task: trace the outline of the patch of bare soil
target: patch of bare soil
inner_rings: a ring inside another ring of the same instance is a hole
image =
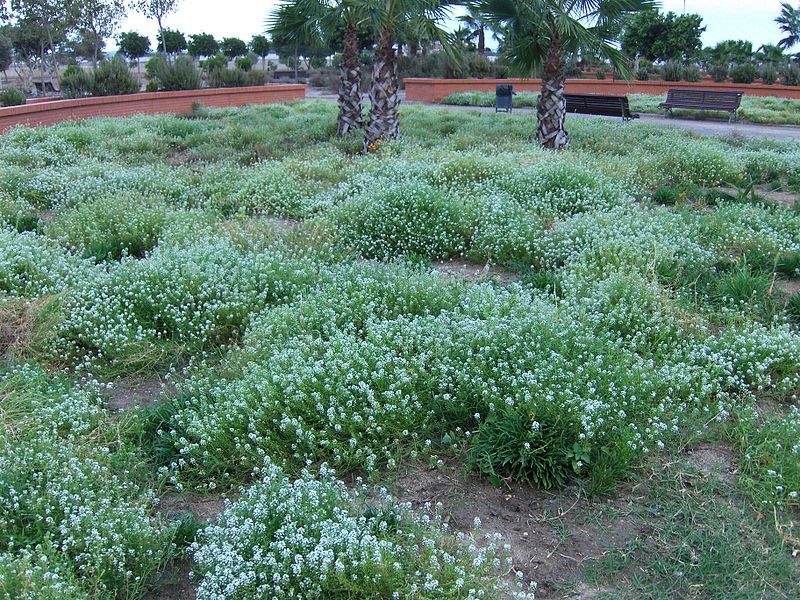
[[[425,504],[441,502],[448,522],[455,530],[470,531],[476,517],[480,519],[482,532],[502,534],[505,542],[511,544],[514,568],[523,571],[526,577],[538,583],[537,598],[591,598],[588,588],[574,596],[567,591],[579,575],[585,563],[600,558],[607,551],[646,533],[649,528],[635,514],[634,507],[638,499],[633,489],[607,501],[587,499],[577,488],[568,488],[559,493],[552,493],[529,485],[512,483],[496,488],[484,478],[463,474],[463,469],[458,467],[432,470],[422,465],[411,465],[390,487],[398,500],[424,509]],[[593,590],[597,593],[609,590]]]
[[[790,280],[775,281],[775,286],[779,288],[783,294],[787,296],[791,296],[796,293],[800,292],[800,280],[794,279]]]
[[[196,596],[196,591],[190,580],[189,575],[192,569],[192,564],[189,558],[174,561],[157,577],[153,583],[153,589],[145,594],[142,600],[195,600]]]
[[[738,471],[736,460],[733,450],[729,446],[722,444],[716,444],[704,443],[687,450],[687,462],[707,479],[733,486],[735,484]]]
[[[164,394],[175,394],[175,385],[171,382],[165,382],[160,376],[140,377],[131,376],[123,378],[113,382],[109,390],[108,408],[112,410],[125,410],[135,406],[144,406],[152,404]]]
[[[225,507],[224,497],[218,494],[200,495],[169,493],[161,498],[157,510],[168,519],[179,519],[184,513],[191,513],[196,521],[207,524],[215,520]],[[196,600],[196,589],[190,577],[193,565],[189,557],[173,560],[155,580],[150,591],[144,595],[143,600]]]
[[[209,523],[213,521],[225,510],[225,498],[220,494],[200,495],[169,493],[162,497],[158,505],[158,511],[168,518],[175,518],[185,513],[191,513],[195,520],[204,523]]]
[[[756,193],[768,200],[787,207],[794,207],[800,197],[796,194],[789,192],[771,190],[768,186],[756,186]]]
[[[432,264],[432,269],[438,272],[446,275],[465,279],[471,283],[477,283],[492,280],[504,285],[508,285],[520,279],[519,275],[513,272],[493,265],[477,263],[457,258],[453,258],[443,261],[437,261]]]

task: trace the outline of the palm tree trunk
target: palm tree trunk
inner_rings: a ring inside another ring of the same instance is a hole
[[[566,107],[564,95],[565,67],[561,38],[556,34],[551,40],[542,78],[541,91],[537,103],[537,116],[538,120],[536,134],[537,142],[545,148],[560,149],[566,146],[569,142],[569,138],[564,126]]]
[[[357,25],[353,23],[348,23],[345,32],[342,59],[340,67],[340,80],[338,100],[339,111],[337,123],[337,135],[341,137],[363,127],[362,105],[360,87],[361,83],[360,56]]]
[[[397,69],[396,58],[392,32],[384,31],[381,35],[376,49],[369,95],[371,104],[368,124],[366,130],[364,147],[366,151],[374,150],[380,141],[399,137],[399,122],[398,111],[399,103]]]
[[[485,55],[485,30],[483,26],[480,26],[478,30],[478,46],[477,50],[480,55]]]

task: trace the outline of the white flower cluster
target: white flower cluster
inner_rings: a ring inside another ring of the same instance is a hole
[[[351,491],[323,465],[318,476],[304,469],[299,478],[293,481],[268,460],[261,470],[262,480],[243,492],[237,502],[229,505],[217,524],[205,528],[191,549],[202,578],[197,591],[198,600],[246,599],[312,599],[340,595],[356,597],[431,598],[466,599],[509,597],[533,600],[533,591],[511,583],[503,576],[510,568],[510,559],[492,535],[480,543],[450,533],[441,519],[415,517],[408,508],[393,504],[391,497],[379,493],[377,498],[364,487]]]
[[[0,471],[3,475],[3,484],[0,488],[0,544],[13,559],[9,573],[0,572],[11,577],[24,577],[57,589],[72,589],[75,585],[70,574],[76,575],[84,591],[110,595],[135,593],[143,589],[148,577],[157,570],[170,552],[171,529],[159,527],[151,521],[152,493],[136,480],[136,452],[123,447],[109,433],[107,412],[101,407],[97,386],[78,387],[61,378],[52,379],[39,368],[26,365],[0,377],[0,394],[4,408],[1,419],[3,432],[0,436]]]

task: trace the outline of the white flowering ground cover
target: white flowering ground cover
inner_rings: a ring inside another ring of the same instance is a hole
[[[403,112],[404,137],[364,157],[357,139],[337,140],[332,106],[310,102],[168,116],[101,119],[37,129],[15,129],[0,141],[0,598],[160,598],[161,573],[177,560],[192,560],[192,591],[199,599],[320,598],[532,598],[537,554],[525,558],[479,524],[498,507],[468,504],[476,519],[452,524],[448,505],[401,501],[382,486],[409,468],[454,469],[480,485],[578,494],[576,513],[651,481],[646,519],[664,524],[643,530],[643,546],[611,546],[587,568],[569,571],[618,597],[758,597],[766,580],[779,597],[796,597],[800,468],[800,211],[786,199],[800,193],[800,144],[699,138],[677,131],[597,120],[571,122],[572,147],[555,155],[530,144],[532,122],[525,116],[455,113],[416,106]],[[698,444],[721,445],[731,456],[733,477],[724,491],[739,510],[722,509],[718,487],[687,486],[662,473]],[[176,389],[147,406],[115,412],[108,408],[115,378],[142,378],[164,374]],[[234,498],[210,525],[158,509],[166,495],[219,494]],[[452,258],[509,275],[477,283],[442,273],[431,266]],[[540,586],[536,597],[554,597],[577,589],[559,577]],[[747,571],[726,571],[716,552],[731,547]],[[782,192],[780,202],[753,192],[758,185]],[[729,539],[703,524],[723,520]],[[692,538],[691,553],[673,542]],[[672,515],[697,514],[684,525]]]

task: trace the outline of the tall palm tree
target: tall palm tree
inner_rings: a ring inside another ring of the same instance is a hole
[[[537,106],[537,121],[536,140],[545,148],[560,149],[568,144],[569,138],[564,126],[566,110],[564,91],[566,75],[566,54],[589,50],[610,59],[612,65],[625,75],[630,77],[630,69],[616,45],[610,32],[619,21],[629,14],[654,7],[652,0],[478,0],[478,9],[495,28],[503,28],[506,35],[503,51],[511,65],[528,77],[534,69],[542,69],[542,84]]]
[[[794,8],[787,2],[783,2],[781,13],[775,20],[775,21],[786,36],[778,42],[778,46],[785,49],[790,48],[800,43],[800,8]]]
[[[395,45],[398,41],[398,35],[408,31],[419,33],[413,38],[424,40],[439,41],[443,42],[445,49],[450,49],[449,36],[439,25],[448,15],[452,2],[445,0],[351,0],[359,3],[369,14],[369,23],[374,32],[377,41],[372,72],[372,79],[369,92],[370,105],[369,121],[366,127],[364,146],[366,151],[374,150],[381,141],[399,137],[399,106],[397,66]]]
[[[361,91],[361,75],[359,29],[369,19],[364,3],[351,0],[293,0],[299,10],[306,18],[306,29],[315,31],[314,35],[322,39],[329,40],[342,34],[342,58],[340,66],[340,82],[338,92],[338,101],[339,113],[337,121],[337,136],[345,136],[363,127],[363,115]]]
[[[464,3],[468,13],[459,17],[459,21],[470,31],[470,39],[477,37],[477,52],[482,55],[485,54],[486,31],[489,27],[484,16],[480,12],[478,8],[474,2],[469,1]]]

